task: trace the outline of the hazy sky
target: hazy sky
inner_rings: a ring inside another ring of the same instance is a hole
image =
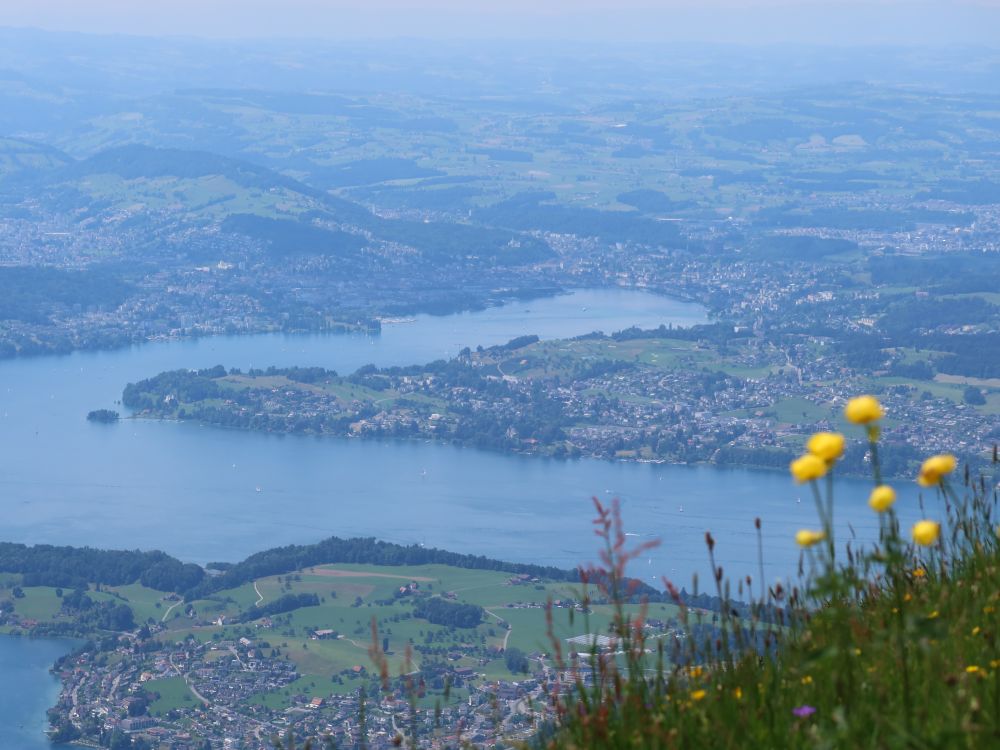
[[[844,44],[894,43],[918,45],[968,43],[1000,45],[1000,0],[726,0],[0,0],[0,26],[29,26],[52,30],[222,37],[263,37],[380,38],[402,36],[441,38],[491,38],[672,41],[676,40],[757,43],[790,42]]]

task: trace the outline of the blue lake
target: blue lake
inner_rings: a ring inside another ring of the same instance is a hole
[[[418,543],[505,559],[571,567],[597,558],[590,497],[621,498],[628,533],[664,542],[635,565],[633,573],[654,582],[663,574],[685,586],[697,570],[707,582],[704,532],[710,528],[718,541],[718,560],[735,576],[758,571],[753,517],[763,518],[767,577],[792,575],[799,556],[792,539],[795,529],[816,524],[811,500],[782,473],[582,460],[566,461],[499,454],[426,442],[385,442],[244,433],[169,422],[127,420],[111,425],[89,424],[84,417],[91,408],[115,408],[124,385],[167,369],[215,366],[320,365],[346,373],[370,362],[381,366],[420,363],[456,354],[462,346],[493,345],[530,332],[548,338],[663,324],[688,325],[706,320],[702,307],[638,291],[592,290],[473,312],[386,325],[381,335],[265,335],[157,343],[121,350],[0,362],[0,540],[122,548],[158,548],[192,562],[234,561],[273,545],[313,542],[327,536],[372,536],[400,543]],[[843,482],[838,513],[844,534],[848,520],[861,537],[870,537],[876,531],[863,482]],[[914,492],[903,492],[900,506],[904,522],[917,515]],[[0,706],[7,706],[11,682],[0,679]],[[8,656],[24,646],[1,640]]]
[[[72,642],[63,640],[0,637],[0,728],[1,746],[7,750],[49,750],[53,747],[48,741],[44,733],[48,725],[45,712],[56,702],[59,691],[59,681],[48,672],[54,661],[73,647]],[[58,746],[71,749],[73,745]]]

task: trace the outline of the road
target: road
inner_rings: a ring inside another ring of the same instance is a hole
[[[183,603],[183,600],[180,600],[171,605],[165,612],[160,622],[166,622],[167,619],[171,611],[178,606]]]
[[[238,652],[232,645],[228,649],[232,654],[236,658],[240,665],[242,670],[246,671],[247,669]]]
[[[795,372],[798,384],[801,386],[803,383],[803,378],[801,369],[792,363],[790,354],[786,353],[786,360],[787,366]]]
[[[497,615],[488,608],[484,608],[484,610],[500,622],[506,624],[507,628],[502,645],[502,649],[506,652],[509,639],[513,629],[504,619]]]
[[[208,706],[212,706],[212,702],[199,693],[186,674],[182,673],[179,667],[174,663],[172,654],[169,657],[171,667],[177,672],[178,676],[181,676],[188,688],[195,696],[199,700],[204,704]]]

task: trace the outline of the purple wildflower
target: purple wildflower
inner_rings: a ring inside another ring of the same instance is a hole
[[[795,716],[802,718],[807,717],[815,713],[817,709],[809,705],[803,705],[793,709],[792,712]]]

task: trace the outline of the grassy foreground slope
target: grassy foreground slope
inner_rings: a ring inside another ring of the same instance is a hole
[[[818,515],[817,528],[800,530],[797,539],[803,548],[803,574],[795,587],[765,586],[752,574],[731,584],[719,567],[714,584],[721,595],[753,599],[750,622],[722,614],[721,637],[689,640],[672,653],[659,653],[657,669],[648,669],[649,648],[641,621],[622,609],[615,626],[628,665],[594,655],[591,660],[597,679],[558,701],[558,726],[540,744],[552,750],[598,748],[980,748],[1000,746],[1000,614],[1000,551],[996,521],[997,479],[958,474],[952,456],[933,456],[922,465],[918,480],[926,489],[922,501],[927,518],[910,529],[900,529],[893,509],[894,493],[881,480],[878,450],[881,407],[869,397],[846,411],[847,420],[862,425],[875,480],[869,504],[880,519],[880,542],[866,549],[832,535],[836,502],[864,502],[865,498],[834,499],[833,469],[844,448],[844,436],[820,432],[810,443],[811,452],[792,465],[793,476],[813,489]],[[603,511],[609,573],[604,593],[616,594],[629,552],[613,512]],[[682,607],[681,622],[688,621],[680,594],[668,585]],[[706,533],[707,555],[713,556],[714,540]]]

